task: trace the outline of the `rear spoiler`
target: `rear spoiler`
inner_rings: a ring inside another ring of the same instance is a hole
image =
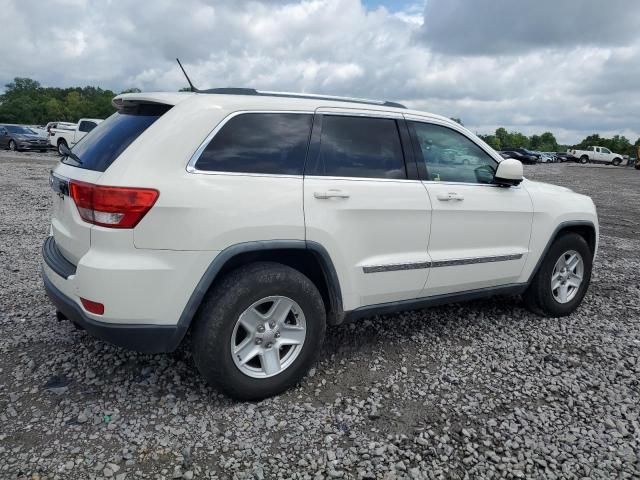
[[[148,104],[160,104],[173,106],[191,97],[195,93],[187,92],[150,92],[146,93],[131,93],[121,94],[113,98],[112,104],[116,109],[121,110],[128,106],[132,106],[143,103]]]

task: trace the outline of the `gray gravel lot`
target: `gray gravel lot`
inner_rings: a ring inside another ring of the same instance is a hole
[[[640,478],[640,285],[640,170],[559,164],[525,167],[529,177],[563,185],[593,196],[601,218],[601,244],[591,287],[578,313],[564,319],[540,318],[525,310],[517,298],[502,298],[373,318],[329,329],[321,361],[301,386],[276,398],[253,404],[231,402],[203,383],[186,348],[172,355],[141,355],[112,347],[56,320],[40,281],[40,247],[48,231],[50,197],[46,179],[56,156],[0,153],[0,478],[66,479],[123,478],[415,478]]]

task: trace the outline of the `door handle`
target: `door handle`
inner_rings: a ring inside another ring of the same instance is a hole
[[[439,194],[437,195],[437,199],[441,201],[449,201],[453,200],[460,201],[464,200],[464,196],[456,192],[450,192],[443,194]]]
[[[328,199],[332,198],[347,199],[351,196],[348,193],[341,190],[335,189],[331,189],[327,191],[318,191],[314,192],[314,197],[317,199]]]

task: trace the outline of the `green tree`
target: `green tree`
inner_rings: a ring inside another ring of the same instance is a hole
[[[115,110],[111,102],[115,95],[112,91],[90,86],[84,87],[63,88],[43,87],[37,81],[27,78],[16,77],[14,81],[6,85],[5,91],[0,97],[0,122],[31,124],[44,124],[50,121],[78,121],[81,117],[105,118],[112,114]]]
[[[495,135],[479,135],[479,137],[495,150],[501,150],[501,143],[499,138]]]

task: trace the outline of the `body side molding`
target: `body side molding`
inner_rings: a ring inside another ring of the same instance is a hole
[[[524,254],[510,254],[505,255],[478,257],[474,257],[455,259],[434,261],[416,262],[396,264],[374,265],[363,266],[362,268],[364,273],[375,273],[397,271],[403,270],[422,269],[444,267],[485,263],[489,263],[516,260],[521,259]]]

